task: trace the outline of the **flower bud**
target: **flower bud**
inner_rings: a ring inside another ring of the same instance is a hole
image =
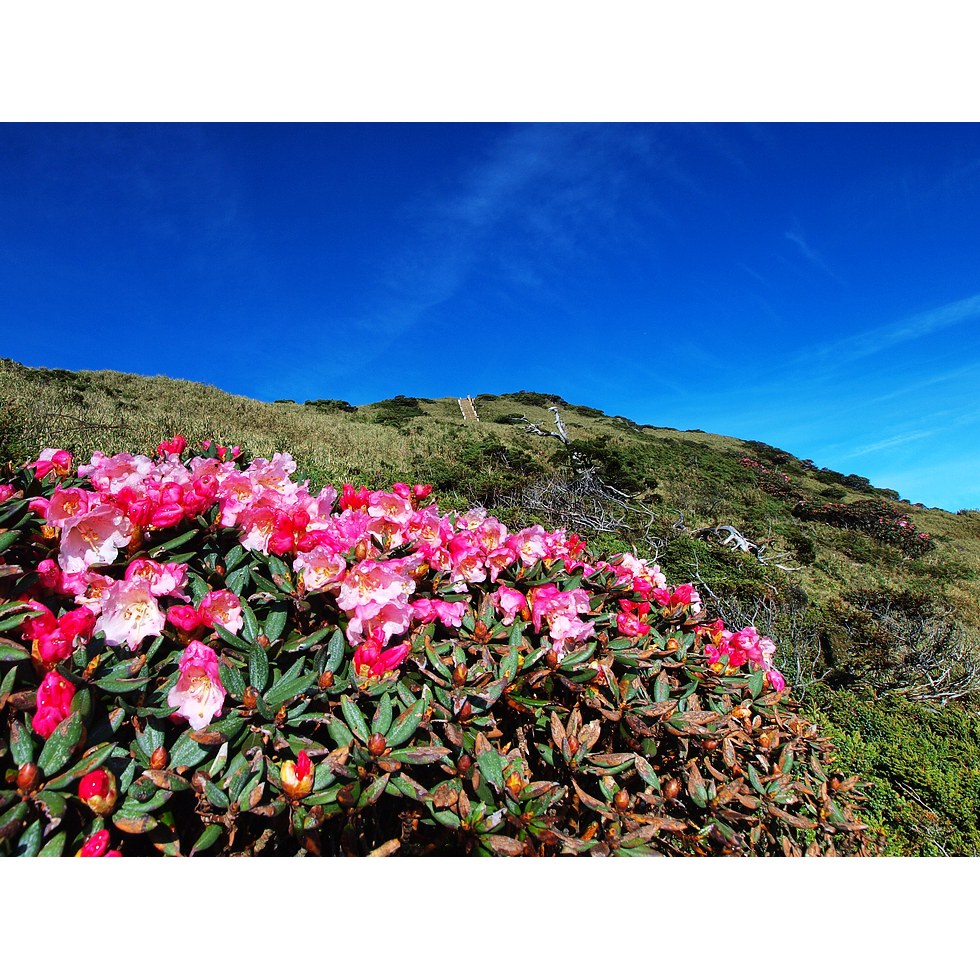
[[[580,745],[579,741],[575,735],[569,735],[566,740],[568,753],[569,756],[573,756],[579,751]]]
[[[468,773],[472,766],[473,762],[472,758],[468,755],[462,755],[457,764],[457,772],[460,776],[464,776]]]
[[[256,639],[257,644],[264,649],[269,647],[270,641],[268,637],[264,633],[260,633]]]
[[[287,709],[284,703],[278,710],[275,717],[275,725],[281,727],[285,723],[287,716]]]
[[[367,558],[368,552],[368,545],[366,541],[362,540],[357,543],[355,550],[355,556],[358,561],[363,561]]]
[[[367,747],[371,756],[376,758],[380,756],[386,751],[387,745],[385,737],[378,733],[373,733],[369,738]]]
[[[556,668],[560,662],[557,652],[552,648],[545,654],[544,661],[547,666],[552,669]]]
[[[256,708],[257,704],[258,691],[253,686],[247,686],[243,694],[243,703],[245,708],[251,711]]]
[[[468,701],[465,701],[460,707],[457,713],[457,719],[462,722],[466,722],[472,717],[473,711],[472,707]]]
[[[628,793],[625,789],[621,789],[613,796],[613,803],[616,810],[623,812],[629,808],[630,802],[630,798]]]
[[[200,771],[196,771],[190,779],[191,785],[197,795],[202,796],[205,794],[208,780],[205,774]]]
[[[150,757],[150,768],[156,770],[165,769],[169,761],[167,751],[162,745],[155,749]]]
[[[674,799],[679,795],[681,787],[680,781],[675,778],[671,778],[662,786],[662,794],[665,799]]]
[[[453,683],[458,686],[462,686],[465,682],[468,675],[468,669],[465,664],[458,664],[453,669],[452,676]]]
[[[283,762],[280,768],[280,779],[283,791],[292,800],[298,800],[306,796],[312,791],[315,773],[315,768],[305,751],[300,751],[296,763],[289,760]]]
[[[679,642],[676,638],[672,637],[667,642],[665,646],[666,651],[670,652],[674,652],[678,650],[680,646]]]
[[[98,816],[104,816],[110,813],[115,807],[118,797],[117,785],[115,777],[108,769],[100,768],[85,775],[80,781],[78,791],[79,798]]]
[[[16,783],[18,790],[27,793],[31,792],[38,784],[38,768],[36,764],[32,762],[27,762],[19,767],[16,778]]]
[[[327,690],[333,685],[334,675],[332,671],[327,670],[321,674],[318,680],[318,685],[321,690]]]

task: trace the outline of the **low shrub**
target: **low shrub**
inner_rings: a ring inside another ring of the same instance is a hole
[[[315,496],[292,478],[295,465],[287,453],[248,462],[240,450],[207,444],[192,459],[178,436],[158,446],[157,457],[97,454],[76,472],[66,451],[46,450],[28,466],[7,469],[0,488],[0,749],[8,786],[0,791],[0,850],[16,855],[375,854],[788,854],[867,853],[856,778],[835,775],[831,744],[797,711],[772,663],[773,644],[750,627],[734,632],[706,619],[692,586],[669,587],[658,566],[629,555],[595,557],[577,537],[535,526],[514,532],[480,510],[444,515],[429,500],[430,486],[397,484],[389,491],[326,487]]]

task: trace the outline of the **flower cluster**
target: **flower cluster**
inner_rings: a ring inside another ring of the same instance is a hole
[[[848,503],[831,503],[820,505],[800,501],[793,510],[794,514],[804,519],[818,521],[839,527],[858,530],[879,541],[897,546],[906,557],[918,557],[935,546],[928,532],[920,532],[912,520],[898,508],[883,501],[875,499],[866,499]]]
[[[33,765],[23,746],[35,739],[49,787],[74,783],[79,831],[70,848],[86,855],[113,854],[102,819],[129,836],[153,833],[159,851],[170,847],[164,826],[148,816],[177,792],[193,790],[199,802],[189,812],[206,818],[202,841],[216,840],[209,807],[269,814],[294,811],[293,833],[306,842],[311,808],[356,806],[337,775],[381,766],[373,792],[412,797],[413,783],[394,779],[401,765],[433,763],[451,750],[435,739],[417,748],[397,749],[436,709],[465,770],[485,748],[455,729],[500,701],[532,714],[541,711],[540,685],[598,705],[605,683],[616,700],[627,696],[612,669],[637,670],[636,685],[656,677],[658,702],[669,704],[670,676],[657,662],[749,685],[753,697],[786,687],[773,659],[774,643],[751,628],[733,632],[720,621],[706,624],[701,598],[692,584],[670,585],[658,564],[631,554],[597,557],[578,536],[536,525],[514,530],[480,508],[442,514],[427,485],[398,483],[382,491],[346,484],[313,492],[288,453],[248,460],[239,447],[204,445],[194,454],[180,435],[160,442],[155,456],[97,453],[72,476],[69,454],[48,449],[0,489],[0,519],[17,529],[0,551],[10,573],[0,577],[1,623],[29,696],[10,700],[12,744]],[[516,800],[532,778],[512,766],[502,783]],[[314,766],[329,750],[314,737],[323,725],[341,754]],[[378,700],[370,725],[353,705],[356,698]],[[94,730],[101,740],[71,768],[64,769]],[[345,766],[352,739],[362,744],[368,761]],[[233,737],[235,748],[201,762]],[[112,741],[122,725],[129,733],[121,748]],[[575,737],[561,751],[577,753]],[[609,701],[608,718],[622,710]],[[637,738],[650,741],[640,721]]]

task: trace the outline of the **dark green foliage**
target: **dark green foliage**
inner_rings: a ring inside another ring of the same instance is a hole
[[[657,482],[650,474],[651,456],[642,444],[613,442],[598,438],[586,440],[573,440],[556,454],[556,459],[568,467],[587,465],[595,468],[598,476],[606,483],[626,493],[635,493],[645,489],[656,489]]]
[[[980,723],[974,713],[951,704],[940,712],[896,698],[865,700],[855,692],[818,686],[811,690],[810,704],[817,708],[838,750],[840,768],[864,774],[865,816],[872,829],[880,832],[888,855],[980,855]]]
[[[315,409],[322,412],[336,412],[355,413],[358,411],[357,407],[344,400],[336,399],[318,399],[316,400],[307,400],[304,405]]]
[[[420,407],[418,399],[402,395],[398,395],[393,398],[378,402],[373,406],[376,412],[375,419],[379,423],[400,428],[411,419],[419,417],[425,414]]]
[[[554,405],[560,408],[569,405],[560,395],[523,391],[505,394],[498,397],[504,398],[524,404],[529,406],[541,408],[547,408]],[[479,396],[482,398],[487,396]]]

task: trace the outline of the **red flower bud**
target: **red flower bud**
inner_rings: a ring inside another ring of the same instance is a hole
[[[292,800],[298,800],[306,796],[312,791],[315,774],[315,769],[306,752],[301,750],[295,763],[290,760],[283,762],[280,768],[280,779],[283,791]]]
[[[371,756],[376,758],[380,756],[386,751],[387,745],[385,737],[378,733],[373,733],[368,740],[368,750]]]
[[[155,749],[150,757],[150,768],[156,770],[165,769],[168,763],[168,754],[166,749],[162,746]]]
[[[104,768],[100,768],[89,773],[80,780],[78,791],[79,798],[98,816],[104,816],[110,813],[115,807],[118,797],[116,780],[113,774]]]

